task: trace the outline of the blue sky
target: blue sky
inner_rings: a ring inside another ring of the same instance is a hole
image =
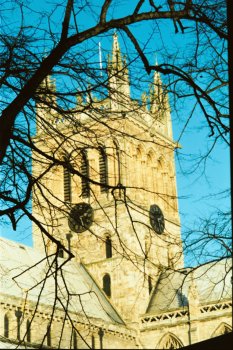
[[[190,170],[192,166],[190,162],[209,148],[212,141],[208,139],[208,132],[205,130],[193,130],[190,124],[190,130],[187,130],[181,139],[182,149],[179,149],[176,158],[177,182],[178,185],[179,203],[180,212],[183,217],[183,224],[187,224],[187,222],[191,222],[200,217],[206,216],[216,208],[226,209],[230,207],[230,197],[220,199],[222,196],[213,196],[230,188],[230,159],[229,148],[224,144],[219,143],[213,150],[208,158],[202,161],[195,171],[194,173],[187,173],[186,169]],[[175,125],[173,126],[175,140],[179,134],[180,130],[179,126]],[[185,158],[182,160],[179,158]]]
[[[194,159],[202,154],[204,154],[213,141],[208,136],[208,131],[200,111],[197,109],[190,121],[182,137],[180,138],[186,119],[192,108],[192,101],[187,101],[177,114],[173,111],[172,115],[173,123],[173,132],[174,140],[178,140],[182,147],[182,149],[177,150],[176,161],[177,179],[179,202],[179,206],[181,217],[181,221],[184,230],[188,227],[192,227],[193,223],[200,217],[207,216],[216,208],[226,208],[230,206],[230,201],[229,197],[223,198],[211,196],[229,188],[230,178],[230,173],[229,150],[224,144],[218,142],[207,161],[203,161],[194,173],[189,173],[194,166]],[[152,26],[148,23],[133,26],[133,31],[138,37],[141,44],[150,39],[150,44],[145,49],[149,56],[150,63],[154,64],[157,58],[159,65],[163,60],[162,52],[165,50],[167,55],[176,53],[178,59],[184,59],[178,55],[183,51],[188,55],[188,50],[183,49],[188,46],[191,39],[191,32],[185,36],[180,33],[174,35],[173,23],[163,22],[158,26],[155,22]],[[0,229],[0,235],[7,238],[31,245],[32,243],[30,222],[23,219],[20,223],[16,232],[12,231],[11,226],[2,223]],[[106,38],[103,37],[92,40],[92,47],[96,50],[93,56],[98,61],[98,42],[101,41],[103,56],[110,50],[111,44],[111,35]],[[39,16],[41,9],[46,10],[47,2],[39,2],[31,1],[39,12],[29,16],[25,16],[25,24],[30,24],[31,19],[34,23]],[[61,16],[62,10],[60,6],[54,14],[54,26],[61,22]],[[89,15],[87,22],[87,14],[83,14],[80,19],[81,26],[90,25],[92,20]],[[16,10],[11,13],[11,23],[9,23],[13,28],[18,20],[19,12]],[[123,52],[124,50],[124,37],[119,35],[120,44]],[[128,53],[132,53],[132,46],[127,44],[127,49]],[[47,26],[46,21],[42,21],[40,26]]]

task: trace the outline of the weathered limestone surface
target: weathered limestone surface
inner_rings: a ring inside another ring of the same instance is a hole
[[[54,254],[56,247],[45,237],[37,226],[33,226],[34,249],[3,241],[4,250],[0,258],[0,272],[4,279],[0,296],[0,339],[17,344],[22,339],[31,347],[43,343],[53,348],[66,348],[127,349],[178,348],[231,331],[231,309],[230,274],[223,278],[224,266],[228,266],[227,259],[199,274],[205,267],[191,271],[185,276],[177,195],[174,151],[179,145],[172,139],[172,126],[169,102],[158,72],[154,76],[154,82],[148,97],[144,92],[140,103],[130,98],[130,79],[126,61],[121,55],[118,39],[114,34],[112,55],[108,62],[109,96],[99,102],[94,96],[92,104],[88,99],[85,106],[79,96],[77,108],[72,122],[58,115],[55,109],[37,105],[38,125],[35,140],[37,148],[47,153],[47,159],[40,163],[38,154],[33,154],[33,174],[35,178],[44,173],[40,181],[40,191],[36,186],[33,195],[33,214],[52,236],[61,241],[75,256],[74,261],[67,268],[67,279],[76,298],[84,295],[83,304],[73,296],[72,308],[67,319],[61,305],[55,305],[53,316],[54,282],[50,281],[37,307],[37,294],[32,293],[46,267],[22,276],[21,282],[11,279],[19,272],[36,262],[35,257],[42,258],[46,247],[47,254]],[[89,229],[81,233],[72,232],[67,222],[71,208],[80,201],[90,204],[94,211],[94,221]],[[64,159],[69,155],[69,163],[82,174],[82,156],[81,151],[84,147],[89,164],[90,196],[83,196],[81,176],[73,173],[70,178],[70,201],[64,200]],[[165,220],[165,231],[159,235],[152,229],[149,217],[149,209],[152,204],[157,204],[163,212]],[[108,192],[100,187],[100,147],[105,150],[107,161]],[[109,278],[111,295],[107,295],[103,285],[105,276]],[[48,132],[43,125],[43,119],[49,119],[52,127]],[[52,317],[50,342],[45,333]],[[106,256],[107,240],[111,241],[111,256]],[[63,288],[62,300],[67,300],[64,283],[59,280]],[[77,332],[76,344],[72,331],[72,322]],[[51,167],[53,156],[60,163]],[[30,337],[24,334],[30,324]],[[218,281],[210,271],[217,271]],[[54,89],[53,82],[48,78],[48,84]],[[18,313],[23,314],[17,322]]]

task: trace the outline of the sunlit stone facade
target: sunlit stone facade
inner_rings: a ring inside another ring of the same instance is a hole
[[[93,98],[93,102],[86,101],[77,106],[77,125],[62,117],[52,109],[48,110],[41,104],[37,106],[38,124],[35,146],[48,154],[48,163],[40,163],[38,154],[33,157],[33,176],[38,177],[49,165],[49,157],[55,156],[61,163],[47,171],[40,182],[41,191],[36,186],[33,195],[33,215],[52,236],[61,241],[75,256],[71,263],[67,264],[66,276],[72,295],[79,296],[69,312],[69,316],[65,314],[63,302],[53,305],[56,285],[50,274],[41,299],[38,285],[35,294],[32,286],[43,281],[43,272],[50,270],[44,259],[44,253],[51,255],[56,253],[56,246],[34,224],[33,232],[34,248],[27,248],[18,244],[5,241],[1,261],[4,277],[7,271],[10,277],[5,277],[1,294],[1,325],[0,331],[2,344],[25,342],[32,347],[42,343],[53,348],[68,348],[125,349],[178,348],[231,331],[231,297],[229,287],[230,277],[227,273],[223,283],[224,266],[228,266],[228,261],[215,265],[220,279],[215,281],[212,274],[207,282],[204,275],[184,269],[177,195],[174,151],[179,145],[172,139],[172,127],[169,101],[157,72],[154,76],[154,83],[149,96],[143,95],[141,102],[131,99],[129,74],[125,60],[121,55],[116,33],[113,40],[113,53],[108,63],[109,85],[109,95],[102,101]],[[91,205],[94,213],[93,223],[90,228],[80,233],[73,232],[68,223],[71,208],[80,201]],[[156,233],[151,224],[149,210],[154,203],[163,211],[165,227],[161,234]],[[68,174],[64,162],[67,156],[74,169],[88,176],[91,181],[87,182],[76,174]],[[54,127],[48,133],[40,122],[40,118],[48,118]],[[20,281],[11,278],[34,264],[39,270],[35,273],[33,269],[19,277]],[[60,298],[65,303],[68,297],[66,286],[63,281],[59,280],[62,285]],[[63,251],[58,264],[63,262],[68,255]],[[17,258],[8,263],[11,259],[11,251],[17,252]],[[43,267],[39,268],[36,261],[43,261]],[[80,295],[88,295],[87,299],[80,300]],[[105,180],[108,187],[100,186]],[[204,271],[202,266],[195,271]]]

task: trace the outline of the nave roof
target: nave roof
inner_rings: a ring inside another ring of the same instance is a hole
[[[231,283],[232,269],[232,262],[231,258],[226,258],[219,261],[214,261],[198,266],[199,267],[184,269],[175,271],[171,269],[167,269],[162,272],[158,281],[152,292],[147,311],[147,313],[152,314],[166,312],[188,306],[189,302],[192,302],[190,295],[191,289],[195,291],[196,298],[200,306],[208,304],[215,303],[232,298],[232,287]]]
[[[0,238],[0,278],[1,282],[0,289],[0,297],[3,301],[9,297],[13,297],[30,302],[36,303],[39,297],[40,305],[52,307],[55,299],[56,292],[61,301],[56,303],[56,308],[63,309],[61,304],[66,305],[68,298],[68,293],[70,299],[68,307],[69,311],[79,314],[84,317],[92,317],[100,319],[105,322],[124,325],[123,321],[103,292],[98,286],[83,265],[74,261],[70,261],[63,265],[65,259],[58,258],[58,273],[55,275],[55,270],[54,255],[46,257],[46,255],[32,248],[6,239]],[[48,278],[45,279],[46,273]]]

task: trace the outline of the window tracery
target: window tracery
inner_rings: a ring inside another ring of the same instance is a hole
[[[136,178],[135,185],[140,188],[142,187],[142,184],[145,184],[146,178],[146,172],[147,174],[146,168],[146,164],[145,153],[141,145],[139,145],[136,150],[136,159],[135,170]]]
[[[216,329],[212,335],[212,337],[220,336],[221,335],[226,334],[232,331],[232,327],[226,323],[224,322],[225,323],[221,323]]]
[[[157,347],[155,348],[162,349],[179,349],[179,348],[183,347],[183,345],[181,341],[174,335],[170,333],[163,336],[163,337],[160,341]]]
[[[151,150],[148,151],[146,158],[146,164],[147,184],[149,191],[153,192],[155,191],[155,187],[154,185],[156,181],[154,177],[155,175],[155,156],[153,151]]]
[[[168,173],[167,164],[164,159],[161,155],[157,161],[158,185],[158,192],[163,201],[163,206],[166,211],[168,211],[169,207],[169,199],[168,192],[169,192],[168,188],[169,184],[168,179]]]

